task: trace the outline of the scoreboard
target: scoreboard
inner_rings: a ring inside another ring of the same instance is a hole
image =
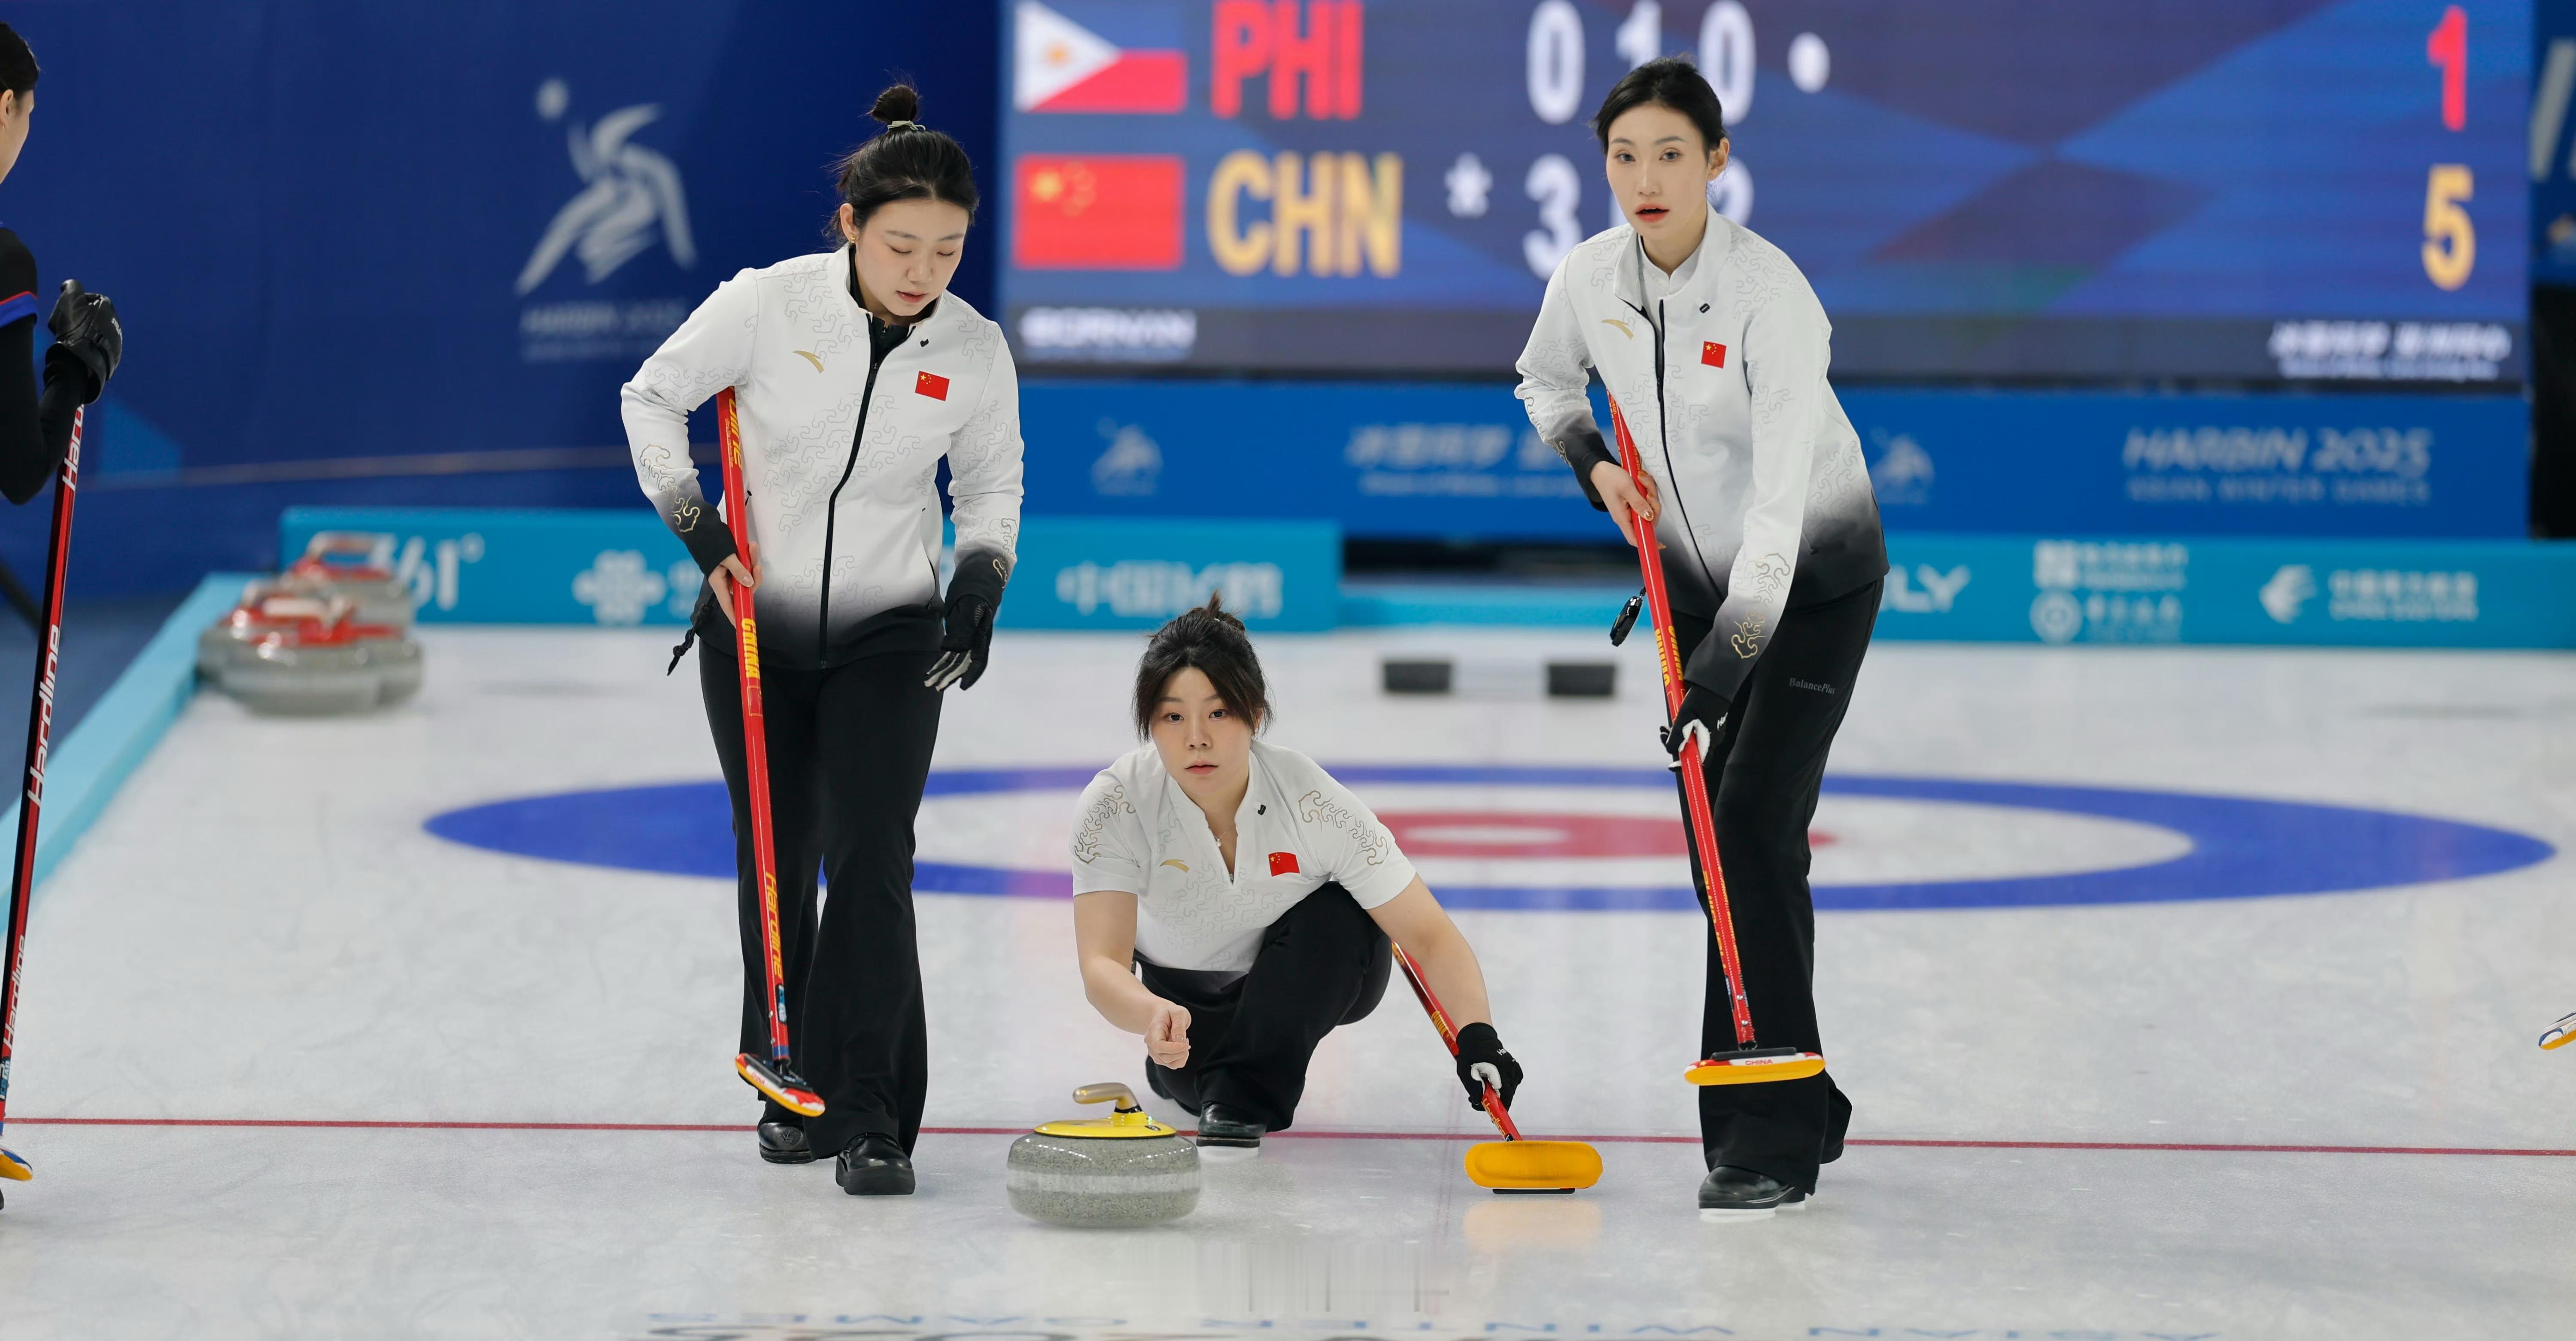
[[[1179,369],[1383,376],[1508,376],[1552,268],[1575,242],[1619,222],[1587,118],[1622,73],[1658,55],[1692,55],[1726,108],[1734,160],[1710,192],[1713,206],[1777,244],[1805,270],[1834,322],[1837,374],[1904,378],[2206,379],[2514,384],[2523,374],[2531,11],[2527,0],[1668,0],[1013,0],[1006,51],[1004,308],[1022,363],[1045,371]]]

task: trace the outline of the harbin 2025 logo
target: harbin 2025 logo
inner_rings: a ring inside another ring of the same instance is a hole
[[[586,123],[575,115],[571,88],[559,76],[544,81],[537,90],[534,107],[541,122],[565,129],[572,194],[554,212],[515,279],[515,292],[523,299],[560,284],[557,275],[578,271],[586,288],[600,286],[639,256],[661,246],[678,269],[691,270],[698,259],[682,173],[669,157],[646,141],[663,110],[658,103],[618,107]],[[638,299],[597,297],[531,303],[520,311],[520,340],[523,363],[547,363],[640,358],[651,353],[686,317],[693,304],[682,296]]]

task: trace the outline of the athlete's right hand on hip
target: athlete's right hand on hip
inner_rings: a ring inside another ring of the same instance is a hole
[[[730,555],[708,575],[708,582],[717,603],[729,626],[737,621],[733,598],[735,589],[756,590],[759,578],[757,542],[752,542],[748,557],[740,553]]]
[[[113,302],[104,295],[85,291],[76,280],[65,280],[47,324],[56,341],[47,351],[47,364],[54,365],[58,358],[75,364],[89,380],[83,402],[95,401],[121,362],[122,333]]]
[[[1146,1045],[1150,1059],[1167,1069],[1179,1069],[1187,1064],[1190,1049],[1188,1035],[1191,1018],[1188,1009],[1167,1001],[1158,1001],[1149,1018],[1145,1032]]]

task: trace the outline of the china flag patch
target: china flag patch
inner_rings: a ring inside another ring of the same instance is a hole
[[[1704,342],[1701,360],[1707,366],[1723,368],[1726,362],[1727,346],[1713,342]]]
[[[1299,873],[1300,869],[1296,854],[1285,851],[1275,851],[1268,854],[1269,870],[1273,877]]]
[[[947,398],[949,387],[949,379],[926,371],[918,373],[916,385],[916,394],[943,401]]]

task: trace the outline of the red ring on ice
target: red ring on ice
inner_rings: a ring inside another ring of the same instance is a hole
[[[1541,858],[1663,858],[1687,856],[1685,831],[1678,818],[1583,813],[1459,811],[1455,812],[1381,812],[1378,817],[1407,856],[1488,859]],[[1828,833],[1810,832],[1811,845],[1824,846],[1836,841]]]

